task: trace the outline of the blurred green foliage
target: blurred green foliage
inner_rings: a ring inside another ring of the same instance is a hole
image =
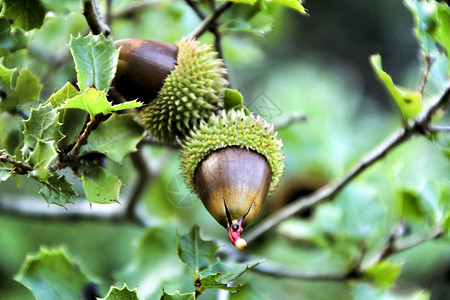
[[[59,147],[51,141],[63,139],[58,145],[66,150],[80,130],[87,113],[69,108],[56,115],[53,109],[77,93],[67,82],[82,82],[82,93],[67,107],[82,108],[93,115],[86,90],[97,79],[72,61],[73,41],[83,41],[88,49],[95,44],[82,14],[82,1],[26,0],[37,8],[29,23],[8,8],[13,1],[3,1],[0,22],[0,85],[8,97],[0,101],[0,151],[39,165],[33,178],[10,174],[11,164],[0,164],[0,208],[0,299],[33,299],[32,293],[12,278],[30,286],[37,257],[56,286],[70,277],[70,288],[81,287],[88,294],[108,299],[113,297],[157,299],[164,293],[163,299],[179,299],[177,290],[192,300],[193,279],[203,276],[214,286],[215,274],[207,274],[190,258],[177,252],[181,235],[181,249],[191,249],[198,231],[192,227],[198,224],[203,236],[214,239],[225,250],[226,232],[206,211],[199,200],[184,185],[176,152],[160,146],[142,147],[150,169],[159,171],[151,181],[139,207],[139,214],[150,226],[146,228],[119,221],[57,220],[11,216],[1,210],[9,203],[22,201],[25,206],[47,207],[38,192],[50,203],[66,205],[67,209],[92,203],[92,211],[104,209],[95,202],[126,201],[137,178],[128,155],[134,149],[142,134],[127,115],[114,115],[95,130],[83,152],[103,152],[109,160],[104,167],[80,179],[68,170],[59,171],[62,177],[49,176],[47,168]],[[392,106],[380,108],[378,94],[389,100],[387,93],[367,93],[367,78],[361,79],[363,72],[371,73],[369,56],[379,51],[404,56],[392,43],[411,37],[414,21],[420,59],[428,54],[434,58],[423,102],[424,106],[448,84],[448,5],[431,1],[405,1],[405,7],[398,7],[388,0],[364,10],[358,1],[346,0],[337,8],[328,1],[315,1],[308,18],[276,4],[260,0],[253,5],[236,4],[221,17],[224,51],[233,85],[244,97],[246,107],[274,123],[296,111],[308,116],[307,122],[293,124],[280,130],[288,169],[279,190],[268,199],[262,214],[254,226],[290,202],[345,174],[362,156],[402,123],[398,110]],[[448,232],[440,239],[427,242],[382,261],[366,270],[365,278],[345,281],[307,280],[269,276],[250,270],[233,282],[233,286],[243,284],[238,293],[230,294],[230,299],[450,299],[448,275],[450,271],[449,214],[450,188],[449,133],[438,133],[430,137],[437,146],[422,137],[413,137],[354,180],[330,202],[323,203],[307,212],[285,220],[277,227],[250,245],[244,252],[284,270],[331,274],[345,273],[359,257],[363,247],[368,258],[384,246],[394,227],[402,224],[402,240],[413,239],[429,232],[436,226],[445,226]],[[113,0],[111,31],[114,39],[135,37],[173,42],[190,33],[199,23],[199,19],[184,1],[162,0],[138,11],[125,13],[137,1]],[[393,71],[394,82],[413,89],[421,74],[421,60],[408,60],[399,65],[388,55],[384,69]],[[105,135],[98,133],[109,124],[116,129],[109,138],[128,134],[123,143],[114,144],[115,153],[103,148]],[[221,272],[227,271],[224,263],[216,256],[214,243],[203,264],[222,266]],[[382,25],[397,13],[403,16],[410,12],[409,24],[400,16],[396,27]],[[106,60],[113,64],[114,51],[101,36],[100,50],[109,51]],[[319,27],[295,28],[297,18],[309,19]],[[45,111],[48,120],[42,128],[32,116]],[[366,47],[380,35],[387,37],[378,49]],[[199,299],[217,299],[217,290],[209,288]],[[113,74],[109,73],[97,85],[103,91],[111,82]],[[15,110],[18,104],[25,114],[33,113],[27,124]],[[104,113],[135,106],[116,108],[108,103],[101,108]],[[350,63],[356,51],[365,57],[365,62]],[[321,43],[328,43],[330,57],[317,50]],[[324,40],[322,32],[331,32],[337,40]],[[332,19],[320,18],[313,12],[320,9]],[[201,8],[209,12],[209,1],[198,1]],[[201,41],[213,43],[213,36],[208,32]],[[448,126],[448,111],[439,121]],[[383,90],[372,74],[374,89]],[[94,89],[99,98],[106,100],[104,92]],[[32,135],[22,136],[24,130],[36,131]],[[299,1],[284,1],[298,8]],[[120,209],[120,205],[114,202],[109,209]],[[41,106],[52,95],[51,105]],[[371,16],[366,23],[362,16],[366,13]],[[106,1],[101,1],[101,10],[105,11]],[[58,290],[71,291],[59,285]],[[363,65],[364,72],[356,66]]]

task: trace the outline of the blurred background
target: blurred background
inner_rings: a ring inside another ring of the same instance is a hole
[[[413,18],[401,1],[312,0],[305,3],[309,16],[304,16],[295,11],[261,3],[266,9],[258,13],[250,6],[236,5],[222,16],[224,54],[229,68],[232,87],[241,90],[249,109],[274,122],[296,112],[306,115],[308,119],[280,130],[279,136],[283,139],[287,165],[287,171],[279,190],[268,199],[261,217],[252,226],[257,227],[259,222],[285,205],[343,175],[359,158],[401,125],[400,112],[376,78],[369,63],[369,55],[380,53],[383,59],[383,66],[396,83],[413,89],[418,83],[423,65],[418,45],[413,33]],[[421,137],[414,137],[356,179],[333,200],[284,221],[276,228],[250,245],[246,251],[284,268],[318,272],[338,272],[346,269],[358,254],[359,245],[364,241],[370,254],[380,247],[404,214],[399,204],[407,191],[419,191],[425,198],[450,177],[450,163],[431,143]],[[111,284],[143,287],[159,271],[160,277],[154,287],[142,288],[140,296],[155,300],[163,287],[172,293],[178,288],[185,292],[192,291],[191,275],[177,268],[176,247],[167,249],[168,258],[152,272],[130,271],[130,264],[136,263],[136,246],[145,233],[145,229],[132,224],[77,220],[58,220],[23,217],[1,210],[9,203],[22,200],[25,205],[48,209],[34,181],[21,176],[19,190],[14,179],[0,185],[0,251],[0,299],[33,299],[32,293],[11,278],[18,271],[27,253],[38,251],[41,245],[52,246],[64,245],[99,282],[100,295],[104,296]],[[443,240],[435,240],[393,256],[389,260],[403,265],[399,281],[392,289],[384,290],[360,281],[313,281],[273,277],[251,272],[240,279],[244,285],[239,293],[231,295],[231,299],[450,299],[450,244]],[[204,236],[227,243],[226,231],[207,213],[200,201],[186,189],[179,174],[179,164],[176,151],[154,146],[147,146],[142,149],[154,175],[139,206],[139,213],[153,226],[164,224],[183,235],[195,224],[199,224]],[[67,45],[71,34],[75,36],[89,32],[79,1],[71,0],[57,5],[54,12],[48,13],[43,27],[34,33],[34,41],[28,50],[20,50],[3,62],[11,67],[29,65],[45,87],[40,96],[44,100],[76,75]],[[199,23],[199,19],[183,1],[156,1],[152,5],[126,16],[121,15],[134,1],[112,0],[112,33],[114,39],[135,37],[172,42],[191,32]],[[108,164],[120,177],[124,185],[119,202],[125,202],[137,177],[128,159],[122,165]],[[405,235],[427,232],[432,226],[432,222],[419,217],[405,221]],[[75,178],[75,188],[80,195],[73,206],[88,207],[79,180]],[[106,207],[94,204],[92,209],[109,211],[121,208],[118,203]],[[217,299],[217,291],[208,291],[199,299]],[[201,41],[212,43],[213,37],[208,32]],[[48,207],[59,213],[65,209],[58,207]]]

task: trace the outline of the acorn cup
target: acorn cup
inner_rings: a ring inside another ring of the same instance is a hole
[[[285,162],[281,162],[285,155],[279,152],[283,148],[281,140],[277,138],[272,125],[260,117],[252,114],[246,115],[243,109],[237,111],[233,110],[212,116],[207,122],[202,121],[199,126],[193,130],[182,146],[181,152],[182,170],[187,186],[196,192],[208,211],[215,219],[220,224],[227,229],[231,242],[239,249],[245,248],[247,244],[240,234],[259,214],[263,206],[268,193],[275,190],[284,171]]]
[[[139,113],[139,120],[149,135],[166,144],[181,144],[192,128],[198,125],[201,119],[207,119],[222,108],[223,96],[227,82],[223,77],[226,72],[221,59],[217,59],[217,53],[211,51],[211,45],[200,45],[199,41],[193,38],[184,38],[174,45],[162,42],[136,39],[128,39],[116,41],[115,46],[120,49],[118,66],[113,85],[128,101],[137,98],[147,104]]]

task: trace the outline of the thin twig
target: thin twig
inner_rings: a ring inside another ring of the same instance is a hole
[[[78,138],[76,143],[72,149],[67,154],[69,158],[74,158],[78,156],[81,147],[86,144],[89,137],[89,136],[94,129],[100,122],[101,117],[98,114],[97,116],[93,116],[87,124],[82,134]]]
[[[403,128],[396,131],[361,159],[359,163],[340,179],[325,186],[313,193],[305,197],[298,198],[298,199],[267,218],[255,228],[248,233],[246,237],[247,242],[251,242],[274,227],[282,221],[306,209],[324,201],[332,198],[356,177],[379,160],[386,156],[392,150],[409,139],[413,134],[425,134],[428,125],[434,113],[448,104],[450,97],[450,86],[448,86],[443,94],[431,105],[426,109],[412,122]]]
[[[214,36],[214,46],[217,52],[218,58],[223,60],[223,64],[228,71],[227,63],[224,56],[222,44],[222,36],[218,28],[219,24],[218,22],[218,18],[211,23],[211,25],[208,29]],[[202,21],[203,21],[207,18],[205,13],[201,10],[197,3],[193,0],[185,0],[186,2],[193,10]],[[215,1],[211,1],[211,7],[214,12],[216,9],[215,5]],[[223,75],[230,85],[229,73]]]
[[[112,0],[107,0],[106,3],[106,12],[105,16],[106,24],[110,27],[111,27],[112,13],[111,14],[112,6]]]
[[[185,0],[185,1],[192,9],[202,21],[203,20],[206,18],[206,15],[200,8],[194,0]]]
[[[50,171],[55,172],[68,166],[72,167],[76,167],[78,165],[79,157],[79,152],[82,146],[86,144],[91,133],[98,125],[102,119],[102,115],[96,115],[98,116],[91,117],[89,122],[86,125],[82,134],[78,138],[75,144],[72,148],[68,153],[60,152],[54,165],[50,169]]]
[[[225,2],[215,10],[214,10],[212,14],[205,19],[203,21],[193,32],[188,35],[192,36],[197,38],[204,34],[219,18],[222,14],[234,4],[233,2],[227,2],[229,1]]]
[[[27,164],[23,162],[14,160],[8,153],[5,152],[0,155],[0,162],[12,164],[13,166],[12,172],[15,173],[23,175],[28,173],[29,172],[33,171],[33,168],[32,168]]]
[[[436,125],[430,125],[427,127],[427,131],[434,132],[450,132],[450,126]]]
[[[303,122],[308,120],[308,116],[297,112],[295,112],[281,119],[277,120],[274,124],[275,131],[276,130],[280,130],[290,126],[291,125],[298,122]]]
[[[94,35],[98,35],[102,33],[105,37],[109,37],[110,33],[110,29],[108,25],[104,21],[99,8],[98,1],[96,0],[84,0],[84,11],[83,13],[89,26],[91,30]]]
[[[140,200],[143,193],[145,192],[146,188],[150,186],[154,178],[151,173],[141,151],[137,151],[130,155],[133,165],[138,174],[136,175],[138,176],[137,181],[134,186],[127,204],[126,214],[129,219],[138,218],[136,210],[136,207]]]
[[[417,89],[419,93],[423,96],[426,85],[428,81],[428,77],[431,66],[434,60],[431,56],[427,55],[425,55],[424,58],[425,67],[424,67]]]
[[[49,206],[42,198],[23,198],[17,203],[17,196],[2,195],[0,202],[0,213],[9,216],[20,217],[28,219],[55,221],[78,222],[92,221],[118,223],[125,222],[142,226],[147,226],[144,222],[137,218],[130,219],[126,213],[127,207],[114,205],[98,205],[93,210],[87,200],[77,202],[77,204],[66,208],[54,205]]]
[[[430,232],[421,236],[401,241],[398,241],[398,233],[396,228],[394,230],[378,253],[375,254],[366,267],[362,267],[363,260],[359,259],[355,261],[350,271],[346,271],[339,273],[326,273],[308,272],[295,269],[291,269],[277,265],[264,263],[259,265],[251,270],[274,277],[286,277],[307,280],[315,280],[340,281],[350,279],[359,278],[364,275],[364,270],[383,260],[384,260],[391,256],[424,243],[425,242],[441,237],[443,232],[442,227],[436,227]],[[243,261],[255,261],[255,258],[247,256]],[[365,250],[363,248],[360,257],[364,257]]]

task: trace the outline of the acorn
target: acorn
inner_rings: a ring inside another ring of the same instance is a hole
[[[113,85],[120,93],[128,99],[133,99],[137,98],[147,104],[139,113],[140,122],[147,130],[151,136],[167,144],[180,144],[192,128],[198,125],[201,119],[207,119],[222,108],[223,96],[225,88],[228,83],[224,77],[226,73],[222,60],[217,58],[217,53],[212,51],[212,46],[205,44],[201,46],[199,41],[193,38],[184,38],[174,45],[162,42],[136,39],[128,39],[116,41],[115,46],[120,47],[119,60]]]
[[[193,129],[189,137],[187,137],[181,148],[181,166],[186,185],[191,189],[195,191],[208,211],[218,223],[227,229],[231,242],[239,249],[245,248],[247,244],[240,234],[259,214],[269,193],[275,190],[284,171],[285,163],[281,161],[285,155],[279,152],[283,146],[272,125],[259,116],[249,115],[242,109],[238,110],[223,111],[218,115],[214,115],[207,121],[202,121],[198,127]]]

